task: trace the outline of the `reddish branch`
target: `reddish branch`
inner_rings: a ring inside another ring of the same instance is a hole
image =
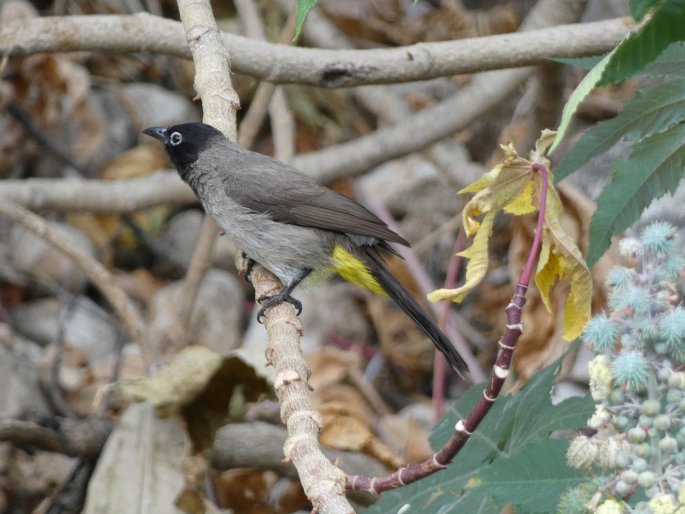
[[[391,489],[407,485],[445,468],[449,465],[482,421],[498,397],[509,372],[515,345],[522,332],[521,314],[526,301],[526,294],[540,250],[548,186],[548,172],[545,166],[535,163],[532,166],[532,172],[540,174],[542,184],[539,202],[539,210],[535,235],[526,264],[520,275],[514,295],[505,310],[507,320],[506,329],[498,343],[499,349],[490,377],[490,382],[480,399],[467,417],[458,421],[455,427],[455,431],[445,445],[427,461],[406,466],[385,477],[372,477],[357,475],[347,477],[347,488],[355,490],[360,490],[376,494]]]

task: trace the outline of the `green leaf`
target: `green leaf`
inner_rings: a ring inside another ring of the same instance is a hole
[[[630,0],[630,10],[631,14],[635,20],[639,21],[656,5],[664,1],[662,0]]]
[[[645,67],[640,74],[650,76],[676,78],[685,78],[685,43],[681,42],[672,43],[666,50],[664,50],[654,62]]]
[[[602,58],[600,62],[586,75],[573,92],[564,107],[560,123],[555,140],[548,153],[552,153],[564,137],[568,129],[571,119],[577,108],[585,97],[593,90],[601,78],[605,68],[609,62],[616,49]]]
[[[635,74],[656,58],[661,52],[673,42],[685,40],[685,0],[663,0],[655,9],[652,16],[642,28],[632,33],[618,45],[606,67],[598,85],[605,85],[623,80]]]
[[[604,58],[605,55],[583,57],[571,58],[563,58],[559,57],[555,58],[550,58],[551,61],[557,62],[589,70],[595,66]]]
[[[577,143],[564,157],[554,172],[556,181],[564,178],[595,157],[603,153],[623,138],[635,141],[654,133],[665,129],[685,119],[685,82],[680,81],[672,83],[667,83],[642,91],[634,98],[626,102],[622,111],[613,119],[601,122],[586,132]]]
[[[611,237],[630,226],[639,216],[652,200],[675,190],[683,176],[685,164],[685,124],[681,123],[659,133],[650,136],[635,144],[630,159],[614,163],[614,172],[611,183],[602,192],[597,201],[598,207],[591,221],[590,230],[590,246],[587,258],[588,267],[594,265],[610,245]]]
[[[482,489],[484,494],[493,498],[501,504],[511,503],[515,504],[517,514],[530,513],[546,513],[555,512],[561,495],[568,489],[579,485],[587,481],[587,477],[579,470],[565,464],[569,440],[552,439],[527,446],[510,456],[500,456],[478,476],[482,483],[472,492],[477,493]]]
[[[407,487],[384,493],[376,504],[365,511],[366,514],[383,514],[397,511],[406,505],[406,513],[435,513],[462,512],[488,514],[500,513],[503,505],[512,500],[498,494],[496,498],[490,492],[486,479],[497,475],[497,470],[491,468],[516,457],[525,448],[527,452],[546,452],[550,434],[554,431],[576,429],[585,426],[594,409],[594,404],[589,396],[569,399],[557,405],[550,404],[550,393],[561,364],[561,359],[535,375],[525,387],[517,394],[500,398],[449,467]],[[566,479],[568,488],[576,482],[569,479],[565,457],[556,452],[555,457],[545,460],[540,480],[531,484],[530,491],[538,495],[537,501],[542,505],[557,504],[559,497],[556,489],[547,489],[548,482],[559,476],[559,486]],[[430,438],[434,448],[441,447],[452,434],[457,420],[465,418],[482,395],[484,385],[472,387],[438,425]],[[568,351],[574,351],[579,346],[576,342]],[[503,480],[499,477],[495,485],[501,485]]]
[[[296,30],[294,38],[295,40],[299,37],[307,15],[317,2],[317,0],[297,0],[296,9]]]

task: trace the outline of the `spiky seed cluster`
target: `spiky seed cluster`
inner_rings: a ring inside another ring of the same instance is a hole
[[[591,395],[596,403],[596,411],[587,424],[598,431],[593,437],[581,436],[572,442],[567,455],[570,464],[589,473],[591,469],[604,468],[607,472],[564,494],[558,512],[577,514],[592,512],[605,513],[685,514],[685,374],[681,367],[685,362],[685,308],[679,303],[675,281],[685,270],[685,259],[678,253],[674,227],[660,221],[647,227],[638,238],[623,239],[619,251],[634,267],[616,267],[609,273],[607,281],[610,290],[609,313],[597,315],[590,320],[581,337],[597,353],[589,365]],[[648,501],[630,502],[631,498],[643,492]]]

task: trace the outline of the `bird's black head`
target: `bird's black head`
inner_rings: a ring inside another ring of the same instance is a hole
[[[196,161],[200,153],[218,138],[224,138],[223,134],[212,126],[201,123],[186,123],[172,126],[167,129],[159,127],[151,127],[144,130],[143,133],[159,140],[165,145],[165,148],[172,162],[183,176],[188,171],[188,167]]]

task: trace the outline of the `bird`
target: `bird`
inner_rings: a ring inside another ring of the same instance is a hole
[[[398,254],[389,243],[409,246],[408,241],[392,230],[374,214],[358,203],[328,188],[291,166],[268,156],[244,149],[227,138],[218,130],[210,125],[198,122],[177,124],[168,128],[150,127],[142,132],[162,142],[169,157],[181,177],[192,189],[206,212],[217,224],[221,232],[229,236],[251,261],[259,264],[275,275],[284,285],[282,292],[258,299],[262,306],[257,316],[260,321],[266,310],[284,301],[294,305],[299,314],[302,308],[301,303],[290,295],[305,278],[337,273],[344,279],[373,292],[389,296],[416,324],[429,338],[454,370],[461,375],[468,367],[462,356],[411,295],[386,267],[385,257]]]

